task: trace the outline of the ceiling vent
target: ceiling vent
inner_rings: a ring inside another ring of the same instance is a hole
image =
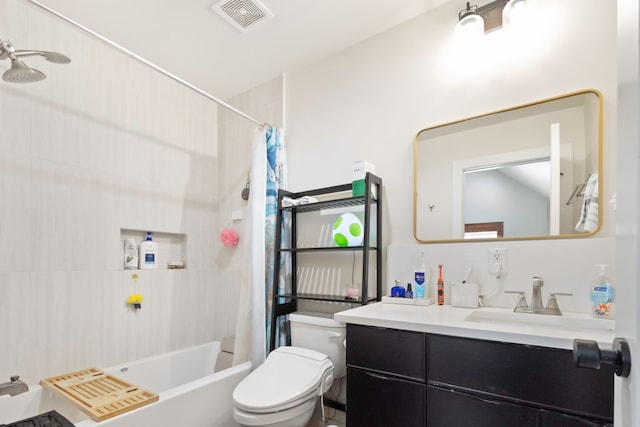
[[[246,32],[252,29],[260,23],[270,19],[274,16],[265,6],[256,0],[224,0],[211,7],[228,22],[241,32]]]

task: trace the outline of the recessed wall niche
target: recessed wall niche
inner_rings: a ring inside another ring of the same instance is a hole
[[[182,262],[182,268],[186,268],[187,264],[186,250],[187,244],[187,234],[149,230],[121,229],[120,234],[122,261],[122,267],[124,270],[124,244],[125,240],[130,239],[134,240],[138,249],[141,242],[145,240],[148,232],[152,232],[152,240],[158,244],[158,269],[181,268],[175,266]]]

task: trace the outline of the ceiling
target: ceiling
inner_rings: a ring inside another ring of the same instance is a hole
[[[516,164],[506,165],[498,170],[508,176],[546,199],[550,199],[551,179],[551,169],[550,160],[546,159],[541,159],[537,161]]]
[[[260,0],[255,2],[265,7],[273,16],[241,32],[212,9],[221,0],[24,0],[31,3],[39,3],[74,21],[217,98],[226,99],[279,76],[308,65],[399,24],[451,0]],[[241,4],[249,0],[235,0]]]

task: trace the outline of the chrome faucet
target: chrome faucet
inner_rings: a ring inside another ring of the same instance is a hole
[[[527,302],[523,291],[505,291],[505,293],[514,293],[519,295],[517,303],[514,309],[514,312],[539,314],[556,315],[562,315],[562,314],[557,303],[556,295],[567,296],[571,296],[574,294],[568,293],[550,293],[549,296],[546,307],[543,305],[542,300],[541,289],[544,285],[542,277],[533,276],[532,299],[530,306]]]
[[[20,380],[18,375],[10,376],[10,382],[0,383],[0,395],[4,395],[9,394],[10,396],[14,396],[28,391],[29,389],[26,383]]]
[[[544,307],[542,302],[541,289],[543,286],[543,279],[539,277],[533,277],[532,299],[530,308],[535,311],[543,309]]]

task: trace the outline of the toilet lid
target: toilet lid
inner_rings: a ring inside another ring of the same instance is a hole
[[[281,347],[271,352],[264,363],[252,372],[239,383],[233,393],[233,398],[237,407],[246,411],[262,413],[285,409],[294,405],[302,399],[307,399],[318,392],[322,378],[326,371],[333,369],[333,365],[327,356],[316,351],[297,347]]]

